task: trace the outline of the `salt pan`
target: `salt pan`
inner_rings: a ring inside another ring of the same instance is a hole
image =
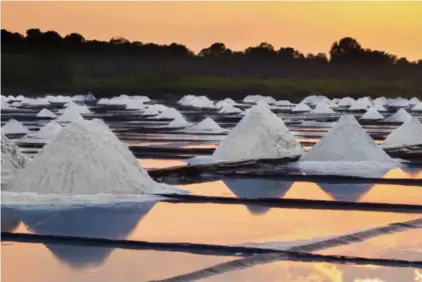
[[[41,110],[36,116],[36,117],[41,118],[55,118],[58,116],[49,110],[45,108]]]
[[[336,162],[339,161],[351,162],[372,161],[376,162],[391,161],[391,159],[361,127],[354,117],[350,115],[342,116],[339,120],[307,154],[301,157],[300,161]]]
[[[422,145],[422,124],[417,117],[413,117],[412,119],[407,121],[400,126],[389,134],[384,141],[381,146],[384,148],[399,147]]]
[[[41,153],[32,160],[26,168],[19,172],[16,179],[7,186],[7,190],[14,192],[34,192],[40,194],[82,195],[91,194],[135,194],[152,191],[155,183],[141,166],[131,152],[111,131],[106,125],[93,121],[79,120],[63,128],[59,134],[43,149]]]
[[[379,113],[375,107],[370,107],[366,112],[360,119],[365,120],[379,120],[384,119],[384,116]]]
[[[251,159],[274,158],[281,158],[301,155],[304,151],[299,142],[292,136],[282,120],[270,111],[267,107],[259,106],[253,106],[242,119],[221,142],[211,157],[216,160],[237,161]]]
[[[408,121],[412,119],[412,117],[405,109],[401,108],[394,114],[386,119],[385,121],[390,122],[403,122],[401,123]]]
[[[30,133],[29,129],[26,127],[20,122],[14,119],[10,119],[1,129],[2,129],[2,133],[7,134],[25,134]]]

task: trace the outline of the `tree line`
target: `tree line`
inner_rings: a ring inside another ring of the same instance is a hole
[[[249,47],[242,51],[234,51],[226,47],[224,43],[217,42],[202,50],[196,54],[184,45],[176,43],[165,45],[132,41],[122,37],[113,37],[109,41],[89,40],[79,33],[71,33],[63,37],[57,31],[49,31],[43,32],[35,27],[26,31],[25,35],[16,32],[12,32],[1,29],[2,53],[9,53],[48,54],[52,55],[65,54],[108,55],[142,57],[140,58],[166,58],[187,60],[192,59],[226,60],[237,61],[274,61],[291,64],[311,63],[316,64],[333,64],[366,65],[384,66],[389,65],[422,65],[422,59],[418,61],[410,61],[404,57],[398,57],[387,52],[362,47],[356,39],[349,37],[345,37],[332,44],[328,56],[324,53],[312,54],[304,54],[291,47],[282,47],[277,50],[269,43],[263,42],[257,46]]]

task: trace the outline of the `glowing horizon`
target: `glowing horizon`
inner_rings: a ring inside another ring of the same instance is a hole
[[[161,44],[179,43],[185,45],[196,53],[216,42],[222,42],[231,50],[243,50],[250,46],[255,46],[262,42],[268,42],[277,49],[281,47],[292,47],[304,53],[327,53],[332,43],[344,37],[349,36],[356,38],[363,47],[385,51],[400,57],[404,56],[411,60],[422,59],[422,2],[317,2],[312,2],[2,2],[2,28],[24,34],[28,28],[39,28],[43,31],[55,30],[63,36],[72,32],[80,33],[87,39],[107,40],[116,36],[121,36],[131,41],[151,42]]]

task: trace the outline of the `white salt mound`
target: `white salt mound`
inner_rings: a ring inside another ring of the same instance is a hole
[[[288,100],[278,100],[280,101],[276,101],[275,105],[280,106],[290,106],[293,104]]]
[[[41,118],[55,118],[58,116],[49,110],[45,108],[41,110],[36,116],[36,117]]]
[[[380,104],[372,104],[374,105],[370,108],[375,108],[378,112],[382,111],[385,112],[386,110],[384,106]]]
[[[183,116],[179,111],[174,108],[166,108],[166,109],[161,112],[161,113],[154,117],[152,118],[161,119],[174,119],[182,117],[183,119]]]
[[[2,133],[7,134],[25,134],[30,133],[29,129],[20,122],[14,119],[10,119],[1,129],[2,129]]]
[[[301,157],[300,161],[336,162],[337,161],[353,162],[366,161],[380,162],[385,161],[391,161],[391,159],[361,127],[354,117],[350,115],[346,115],[341,117],[339,120],[307,154]]]
[[[409,105],[415,105],[421,102],[418,98],[414,97],[409,100]]]
[[[403,122],[401,123],[408,121],[412,119],[412,117],[405,109],[401,108],[394,114],[386,119],[385,121],[390,122]]]
[[[212,131],[214,132],[223,130],[212,118],[208,117],[206,118],[197,124],[191,127],[191,129],[202,131]]]
[[[241,109],[237,108],[232,105],[228,104],[227,104],[225,105],[224,105],[220,108],[219,113],[228,114],[242,113],[243,111]]]
[[[360,119],[365,120],[379,120],[384,119],[384,116],[379,113],[375,107],[370,107],[366,112]]]
[[[381,146],[384,148],[401,147],[409,146],[422,145],[422,124],[417,117],[413,117],[411,120],[407,121],[399,127],[397,128],[388,135],[384,141]]]
[[[299,142],[292,136],[282,120],[270,111],[267,107],[259,106],[253,106],[242,119],[221,142],[211,157],[216,160],[231,161],[238,161],[251,159],[274,158],[281,158],[301,155],[304,151]]]
[[[60,113],[64,113],[67,109],[67,111],[71,110],[80,114],[88,114],[92,112],[86,107],[88,106],[83,105],[79,105],[75,103],[72,101],[70,101],[67,105],[67,107],[66,108],[59,111]]]
[[[146,171],[138,162],[129,149],[113,134],[109,128],[100,122],[83,120],[79,120],[62,129],[60,133],[29,163],[7,187],[7,190],[14,192],[31,192],[42,194],[79,195],[98,194],[135,194],[147,192],[151,192],[155,184]]]
[[[1,96],[1,109],[3,110],[7,110],[12,108],[8,103],[7,99],[5,98],[7,97]]]
[[[380,106],[386,105],[388,101],[387,100],[385,97],[380,97],[376,98],[374,101],[373,99],[373,104],[376,105],[382,105]]]
[[[31,133],[26,136],[26,138],[33,138],[38,139],[51,140],[62,130],[62,126],[61,126],[57,123],[55,121],[51,121],[39,130],[39,131]]]
[[[178,116],[171,122],[167,125],[167,127],[172,128],[181,128],[190,126],[192,124],[185,120],[185,118],[181,115],[179,116]]]
[[[298,104],[290,111],[295,112],[308,112],[312,110],[309,106],[303,103],[300,103]]]
[[[400,98],[389,99],[388,102],[388,106],[393,107],[400,107],[404,108],[409,106],[409,101],[406,99],[399,97]]]
[[[229,98],[224,98],[226,99],[217,102],[216,104],[216,108],[221,108],[226,105],[235,105],[237,104],[233,99]]]
[[[416,104],[415,105],[412,109],[412,111],[422,111],[422,102],[419,102]]]
[[[69,107],[67,108],[66,108],[61,116],[56,119],[56,122],[71,122],[83,119],[83,118],[76,109],[72,108],[73,107]]]
[[[309,112],[312,114],[332,114],[336,113],[329,107],[329,105],[324,102],[319,102],[316,107],[311,111]]]
[[[354,111],[358,111],[365,110],[372,106],[372,103],[368,97],[364,97],[357,100],[357,101],[353,103],[349,109],[349,110]]]
[[[344,107],[348,107],[352,105],[356,102],[355,99],[354,99],[350,97],[346,97],[342,98],[338,103],[337,102],[338,106]]]
[[[18,146],[4,135],[2,131],[1,136],[1,186],[7,183],[14,176],[16,172],[26,166],[29,160],[26,156],[22,154]]]

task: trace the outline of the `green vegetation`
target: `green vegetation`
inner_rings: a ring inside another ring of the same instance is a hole
[[[123,38],[113,38],[109,41],[86,40],[82,35],[75,33],[62,37],[55,31],[42,32],[38,29],[29,29],[25,35],[2,30],[2,93],[35,93],[60,92],[85,93],[90,91],[99,97],[124,93],[153,95],[194,93],[215,96],[242,96],[256,93],[294,100],[311,93],[317,93],[329,96],[362,96],[366,95],[401,96],[418,96],[422,94],[422,60],[410,62],[405,58],[400,58],[383,51],[365,49],[354,38],[346,37],[332,44],[328,58],[326,54],[303,54],[291,47],[285,47],[275,50],[271,44],[264,42],[255,47],[250,47],[241,52],[233,51],[225,47],[224,43],[215,43],[196,54],[181,44],[160,45],[149,43],[131,42]]]

